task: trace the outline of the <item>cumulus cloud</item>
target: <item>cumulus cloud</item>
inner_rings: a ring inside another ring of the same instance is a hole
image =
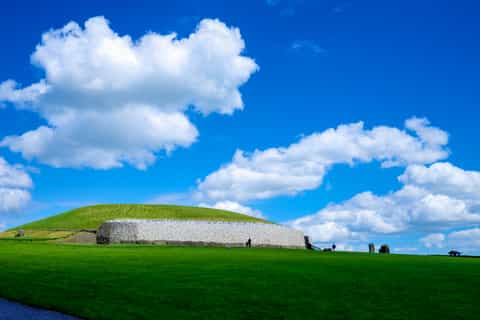
[[[313,242],[320,243],[339,242],[344,244],[349,241],[356,240],[364,240],[365,236],[364,233],[354,232],[342,224],[331,221],[323,223],[311,223],[309,217],[304,217],[287,224],[292,227],[303,231],[307,235],[308,235]]]
[[[413,165],[406,168],[405,172],[398,179],[406,184],[399,190],[379,197],[370,192],[363,192],[340,204],[330,204],[315,214],[297,219],[288,223],[294,227],[309,232],[314,239],[319,238],[323,239],[325,235],[315,231],[333,223],[339,228],[343,228],[346,235],[348,232],[372,235],[377,234],[389,234],[403,232],[411,230],[442,230],[450,228],[480,225],[480,196],[472,186],[472,180],[464,177],[475,177],[480,173],[471,171],[465,171],[448,163],[436,163],[429,166]],[[423,238],[422,243],[426,246],[434,246],[433,241],[441,242],[437,233],[429,237]],[[338,239],[333,236],[332,241]]]
[[[151,32],[136,40],[127,35],[119,35],[111,29],[107,20],[101,16],[86,20],[83,28],[73,21],[61,28],[46,32],[31,58],[33,64],[44,70],[46,77],[37,83],[22,88],[14,80],[8,80],[0,84],[0,101],[14,103],[17,107],[28,108],[39,113],[48,124],[18,136],[7,137],[0,143],[30,159],[35,158],[44,163],[57,167],[90,167],[104,169],[121,166],[126,163],[142,169],[154,162],[158,151],[170,152],[177,147],[187,147],[197,139],[198,132],[184,113],[190,107],[205,115],[214,112],[228,115],[244,107],[239,89],[258,68],[253,59],[240,55],[246,46],[238,28],[230,28],[218,20],[205,19],[201,21],[194,32],[185,38],[179,39],[174,33],[163,35]]]
[[[406,184],[413,184],[431,190],[432,192],[444,194],[465,199],[474,198],[480,200],[480,172],[464,170],[447,162],[442,162],[440,163],[436,163],[428,167],[417,165],[409,166],[403,175],[399,177],[400,181]]]
[[[24,88],[18,88],[19,85],[13,80],[6,80],[0,84],[0,101],[7,101],[16,104],[20,106],[27,105],[33,103],[40,96],[47,92],[48,88],[44,80],[37,83],[33,84],[28,87]]]
[[[437,128],[430,126],[426,119],[413,118],[406,121],[406,130],[385,126],[378,126],[367,130],[362,122],[343,125],[304,137],[299,141],[289,146],[259,150],[249,153],[237,150],[231,163],[225,165],[199,182],[198,187],[197,197],[201,199],[245,201],[256,199],[264,199],[282,195],[295,195],[302,191],[315,189],[321,185],[324,175],[333,164],[351,164],[378,161],[385,167],[431,163],[447,157],[449,152],[444,148],[448,142],[448,137],[447,133]]]
[[[462,250],[472,251],[476,251],[480,250],[480,228],[474,228],[470,229],[452,232],[448,236],[448,242],[449,246]]]
[[[29,202],[31,197],[29,190],[33,185],[30,177],[22,167],[10,165],[5,159],[0,157],[0,213],[8,213],[20,210],[22,208]]]
[[[201,207],[213,208],[217,209],[235,212],[239,213],[258,218],[265,219],[265,218],[261,211],[252,208],[247,206],[245,206],[233,201],[221,201],[211,205],[210,205],[203,203],[198,205]]]
[[[478,252],[480,249],[480,228],[476,227],[475,228],[453,231],[447,234],[439,233],[430,234],[420,239],[420,242],[427,248],[448,248],[460,250],[464,250],[468,252]]]
[[[29,160],[36,158],[43,162],[55,167],[81,167],[86,166],[98,169],[107,169],[115,167],[121,167],[124,161],[140,169],[144,169],[155,161],[155,151],[159,149],[172,150],[177,146],[187,147],[196,139],[197,130],[182,113],[164,113],[152,107],[146,106],[132,106],[106,112],[89,111],[83,112],[74,112],[57,119],[56,127],[43,126],[19,136],[5,137],[1,144],[8,146],[13,151],[22,153],[23,157]]]
[[[426,236],[420,239],[420,242],[427,248],[432,248],[434,247],[439,248],[443,248],[445,239],[445,235],[441,233],[434,233]]]

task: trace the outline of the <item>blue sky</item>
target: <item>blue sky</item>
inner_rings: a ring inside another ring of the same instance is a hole
[[[366,249],[366,242],[388,243],[399,252],[437,253],[453,247],[472,253],[480,253],[480,178],[478,138],[479,21],[480,6],[474,1],[252,1],[172,1],[85,1],[80,4],[61,1],[1,3],[0,37],[2,41],[0,77],[0,158],[0,186],[1,190],[0,223],[5,228],[81,205],[95,203],[146,203],[155,202],[213,206],[240,210],[299,227],[321,244],[339,243],[344,249]],[[126,47],[110,46],[99,53],[94,46],[107,38],[118,40],[128,34],[132,40]],[[179,40],[196,34],[195,40],[182,42],[178,52],[164,36],[175,32]],[[53,32],[72,21],[79,25],[63,35]],[[77,49],[69,52],[68,36],[78,40]],[[153,35],[153,44],[140,44],[145,34]],[[238,160],[232,159],[237,149],[245,152]],[[50,30],[50,38],[42,43],[41,36]],[[23,90],[36,83],[41,84],[30,91]],[[136,65],[127,59],[133,53]],[[84,22],[91,21],[90,33]],[[337,126],[346,125],[347,134]],[[353,127],[362,120],[363,128]],[[311,151],[307,156],[297,149]]]

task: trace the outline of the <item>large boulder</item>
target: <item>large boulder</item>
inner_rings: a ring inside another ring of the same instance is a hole
[[[25,235],[25,234],[24,230],[18,230],[16,234],[15,233],[15,237],[24,237]]]

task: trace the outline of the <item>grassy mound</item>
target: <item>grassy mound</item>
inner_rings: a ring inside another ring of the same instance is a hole
[[[97,229],[104,222],[108,220],[129,218],[132,219],[180,219],[197,220],[220,221],[264,222],[268,222],[267,221],[237,213],[221,210],[206,208],[181,206],[167,205],[145,205],[124,204],[120,205],[99,205],[83,207],[69,211],[14,228],[16,230],[20,229],[29,230],[52,230],[75,231],[85,229]]]
[[[480,312],[480,259],[397,255],[377,255],[342,253],[324,253],[301,250],[142,246],[125,245],[111,246],[72,245],[36,242],[0,241],[0,296],[9,299],[68,313],[87,319],[318,319],[477,319]]]

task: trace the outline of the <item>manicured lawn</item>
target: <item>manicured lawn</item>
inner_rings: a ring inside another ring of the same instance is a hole
[[[350,318],[359,319],[477,319],[480,312],[480,259],[391,255],[387,256],[341,253],[324,253],[296,250],[205,248],[197,247],[127,246],[94,246],[0,241],[0,296],[30,304],[54,309],[87,318],[104,319],[342,319]]]
[[[76,209],[40,220],[21,226],[15,228],[15,230],[21,229],[30,230],[68,230],[97,229],[103,222],[113,219],[123,219],[127,218],[136,219],[181,219],[198,220],[221,221],[234,221],[267,222],[267,221],[237,213],[221,210],[206,208],[169,205],[160,205],[117,204],[113,205],[101,205],[89,206]]]

